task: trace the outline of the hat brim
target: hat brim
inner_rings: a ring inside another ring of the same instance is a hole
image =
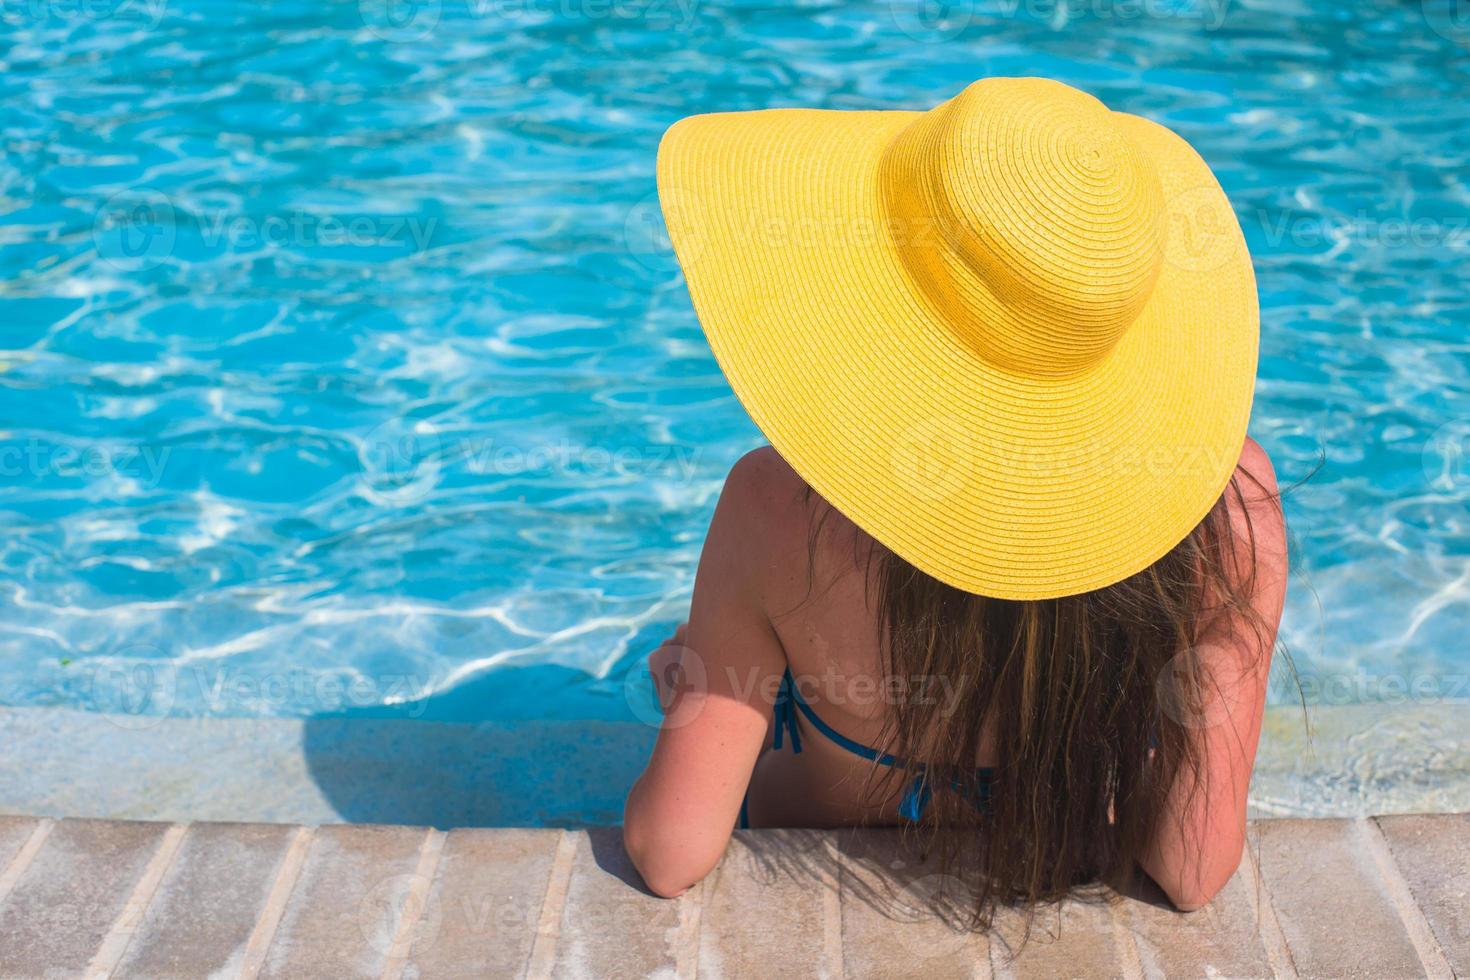
[[[1151,158],[1162,184],[1170,224],[1166,257],[1146,308],[1104,360],[1074,377],[1036,378],[1003,370],[979,356],[922,297],[900,255],[901,243],[886,219],[878,168],[884,149],[919,113],[784,109],[691,116],[668,130],[658,151],[657,178],[666,226],[711,347],[735,394],[772,445],[807,483],[854,523],[916,568],[963,591],[1005,599],[1034,600],[1082,593],[1113,584],[1152,565],[1185,538],[1220,498],[1239,460],[1253,396],[1259,329],[1255,278],[1239,225],[1209,167],[1180,136],[1147,120],[1115,112],[1116,123]]]

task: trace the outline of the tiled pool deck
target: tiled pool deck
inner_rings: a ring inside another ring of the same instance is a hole
[[[928,912],[934,878],[907,860],[895,832],[756,831],[739,834],[716,873],[680,900],[660,901],[638,888],[614,830],[459,829],[446,832],[401,826],[178,823],[0,817],[0,976],[11,977],[574,977],[1432,977],[1470,976],[1470,815],[1404,816],[1353,820],[1267,820],[1254,822],[1247,864],[1210,907],[1185,917],[1145,896],[1077,901],[1042,913],[1032,941],[1012,956],[1019,920],[1011,916],[989,937],[953,931]]]
[[[1444,704],[1314,709],[1307,739],[1300,711],[1272,709],[1252,785],[1252,848],[1240,873],[1208,909],[1182,917],[1147,895],[1071,903],[1040,915],[1035,938],[1014,957],[1019,919],[1009,915],[988,938],[956,933],[928,914],[936,879],[923,865],[905,858],[891,832],[758,831],[739,835],[721,867],[695,891],[674,903],[647,896],[628,867],[616,830],[487,829],[561,822],[556,806],[581,799],[587,823],[612,823],[652,741],[646,726],[522,722],[507,726],[359,719],[146,719],[51,709],[0,709],[0,815],[0,867],[0,977],[148,977],[904,977],[1470,977],[1470,801],[1470,709]]]

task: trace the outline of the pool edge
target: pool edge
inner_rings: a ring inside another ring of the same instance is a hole
[[[639,773],[655,733],[638,723],[580,722],[451,723],[382,719],[138,718],[51,708],[0,708],[0,736],[7,746],[13,775],[0,783],[0,814],[134,819],[258,821],[285,823],[391,823],[436,826],[595,826],[617,823],[624,794]],[[1461,704],[1343,706],[1269,709],[1252,788],[1252,816],[1349,817],[1394,813],[1470,811],[1470,712]]]

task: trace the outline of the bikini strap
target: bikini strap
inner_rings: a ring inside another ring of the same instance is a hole
[[[783,692],[787,701],[795,707],[819,733],[850,753],[883,766],[901,768],[905,768],[905,764],[890,754],[877,751],[871,747],[850,739],[826,723],[799,694],[793,677],[788,669],[783,682]],[[791,728],[795,731],[795,719],[793,715]]]
[[[900,802],[899,809],[900,816],[913,823],[920,822],[932,796],[932,791],[925,771],[920,769],[905,792]]]
[[[785,735],[789,733],[793,754],[799,754],[802,750],[798,725],[793,703],[800,703],[795,691],[792,674],[789,669],[783,674],[781,683],[773,709],[773,723],[774,729],[772,746],[775,751],[782,748]]]
[[[913,823],[920,822],[933,795],[931,780],[925,767],[920,766],[900,801],[899,814]],[[991,781],[994,771],[989,768],[982,768],[976,771],[976,780],[972,783],[966,783],[956,779],[949,780],[949,789],[967,801],[977,810],[983,813],[989,809],[991,797]]]
[[[909,769],[915,773],[900,802],[899,812],[905,819],[916,823],[921,821],[933,794],[927,767],[921,763],[911,766],[891,755],[850,739],[827,724],[799,694],[793,675],[789,668],[784,672],[774,708],[774,722],[773,749],[781,749],[788,732],[795,754],[801,751],[800,738],[796,714],[798,710],[818,732],[848,752],[882,766]],[[979,769],[977,784],[973,788],[957,779],[949,780],[949,787],[983,811],[989,806],[991,769]]]

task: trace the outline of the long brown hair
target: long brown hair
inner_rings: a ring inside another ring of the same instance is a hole
[[[1089,593],[1038,601],[1009,601],[968,594],[924,574],[863,534],[870,604],[878,611],[884,672],[891,678],[946,678],[952,687],[946,698],[899,698],[892,703],[883,749],[899,760],[923,760],[932,796],[915,831],[945,877],[964,882],[968,926],[988,929],[999,905],[1034,906],[1059,899],[1082,882],[1127,880],[1156,834],[1174,784],[1203,793],[1204,753],[1198,725],[1207,691],[1197,658],[1189,655],[1217,623],[1252,630],[1266,654],[1272,633],[1254,608],[1255,534],[1238,475],[1208,515],[1168,554],[1131,578]],[[913,769],[874,768],[869,792],[892,795],[895,780],[913,780]],[[982,786],[975,765],[988,732],[996,763]],[[1246,515],[1242,527],[1232,524],[1231,509]],[[1263,495],[1280,502],[1257,483],[1251,501]],[[813,555],[824,520],[813,524]]]

